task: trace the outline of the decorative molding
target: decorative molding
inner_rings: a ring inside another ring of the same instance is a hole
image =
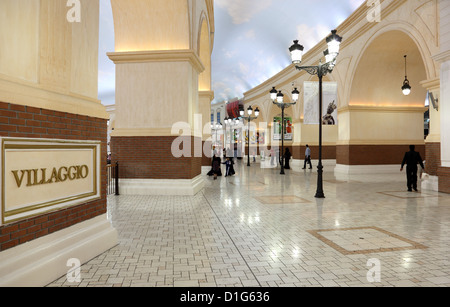
[[[214,91],[199,91],[198,94],[199,92],[199,97],[204,98],[208,98],[212,101],[214,99],[215,93]]]
[[[367,146],[388,145],[396,146],[399,145],[403,145],[408,146],[412,144],[419,145],[425,145],[425,141],[422,139],[414,140],[410,140],[406,139],[402,140],[397,139],[393,140],[385,140],[381,139],[375,140],[367,140],[365,139],[361,140],[355,139],[351,139],[353,140],[343,140],[336,142],[336,146],[343,146],[362,145]],[[405,148],[405,152],[406,150],[408,148]]]
[[[424,87],[422,88],[424,88],[431,91],[439,91],[440,87],[440,78],[435,78],[433,79],[425,80],[419,83]]]
[[[97,118],[108,119],[109,115],[100,100],[66,91],[46,87],[42,85],[13,78],[0,74],[0,101],[14,104],[39,108],[61,112],[88,116]]]
[[[450,61],[450,50],[449,50],[442,52],[432,56],[432,59],[437,62],[439,63],[443,63],[447,61]]]
[[[397,112],[422,113],[426,112],[427,108],[426,107],[418,106],[381,106],[359,105],[348,105],[350,106],[345,106],[338,109],[338,113],[351,112]]]
[[[161,62],[189,62],[199,73],[203,72],[205,68],[195,50],[189,49],[184,50],[169,50],[147,51],[116,52],[107,53],[107,55],[115,64],[138,63]]]
[[[136,129],[130,128],[131,129],[123,128],[117,128],[110,133],[111,137],[143,137],[164,136],[195,136],[195,137],[199,136],[195,134],[194,128],[191,128],[191,134],[185,134],[181,135],[177,133],[178,134],[172,134],[172,127],[168,127],[164,128],[141,128],[143,129],[137,128]],[[183,126],[179,128],[184,128]]]

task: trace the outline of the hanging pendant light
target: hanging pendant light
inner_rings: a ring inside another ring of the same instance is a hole
[[[411,92],[411,87],[407,78],[407,63],[406,58],[407,60],[407,55],[404,56],[405,60],[405,79],[402,87],[402,91],[405,96],[408,96]]]

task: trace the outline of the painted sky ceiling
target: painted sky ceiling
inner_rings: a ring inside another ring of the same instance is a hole
[[[315,45],[352,14],[366,0],[215,0],[215,42],[212,57],[212,88],[216,94],[213,103],[242,97],[243,93],[262,83],[285,68],[290,64],[290,58],[288,50],[295,38],[305,47],[305,52]],[[115,67],[105,54],[114,50],[114,30],[110,0],[100,0],[100,32],[99,55],[99,98],[104,105],[110,105],[115,103]]]

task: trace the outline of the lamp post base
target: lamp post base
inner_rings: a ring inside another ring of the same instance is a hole
[[[325,198],[325,196],[323,190],[323,180],[322,176],[323,172],[323,167],[320,161],[318,168],[318,181],[316,193],[315,198]]]

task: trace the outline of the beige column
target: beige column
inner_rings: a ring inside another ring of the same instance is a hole
[[[203,186],[201,173],[203,125],[199,118],[200,104],[198,90],[198,75],[204,68],[194,50],[165,50],[158,51],[116,52],[107,54],[116,65],[116,112],[115,129],[111,136],[111,146],[112,156],[121,164],[120,181],[121,194],[196,194]]]
[[[438,178],[437,173],[441,163],[441,138],[440,129],[441,131],[440,114],[438,104],[438,99],[440,96],[440,78],[435,79],[422,82],[422,86],[430,92],[436,100],[435,102],[429,101],[429,114],[430,118],[429,129],[429,133],[425,141],[425,157],[426,161],[425,170],[427,174],[421,181],[421,185],[423,189],[438,191]]]
[[[99,0],[87,0],[73,1],[71,7],[68,1],[58,0],[1,0],[0,5],[0,110],[2,121],[0,128],[0,138],[3,145],[2,154],[3,184],[15,179],[5,171],[9,167],[22,166],[27,162],[31,168],[55,168],[63,169],[75,160],[90,166],[93,181],[89,183],[93,193],[85,193],[85,182],[65,182],[59,181],[41,186],[37,189],[22,186],[15,189],[2,189],[4,203],[0,209],[0,286],[43,286],[68,273],[67,261],[75,257],[75,263],[83,263],[99,255],[117,244],[117,234],[106,217],[106,139],[108,114],[97,97],[98,71]],[[4,159],[8,143],[18,147],[14,152],[22,155],[20,159]],[[94,155],[86,156],[77,149],[80,144],[92,144]],[[70,154],[64,154],[61,148],[69,148]],[[20,210],[8,210],[14,203]],[[84,199],[80,193],[89,194]],[[33,196],[28,199],[22,195]]]
[[[450,20],[450,1],[440,0],[439,5],[440,33],[439,31],[440,52],[433,56],[433,60],[440,65],[440,92],[438,96],[439,111],[440,117],[440,142],[441,146],[440,151],[441,165],[437,172],[439,184],[438,182],[440,192],[450,193],[450,123],[448,119],[450,116],[450,88],[449,84],[450,80],[450,31],[448,27]]]
[[[203,145],[202,166],[207,167],[211,166],[212,133],[210,125],[211,111],[211,103],[214,98],[214,91],[199,91],[199,114],[201,114],[202,124],[202,141]]]

